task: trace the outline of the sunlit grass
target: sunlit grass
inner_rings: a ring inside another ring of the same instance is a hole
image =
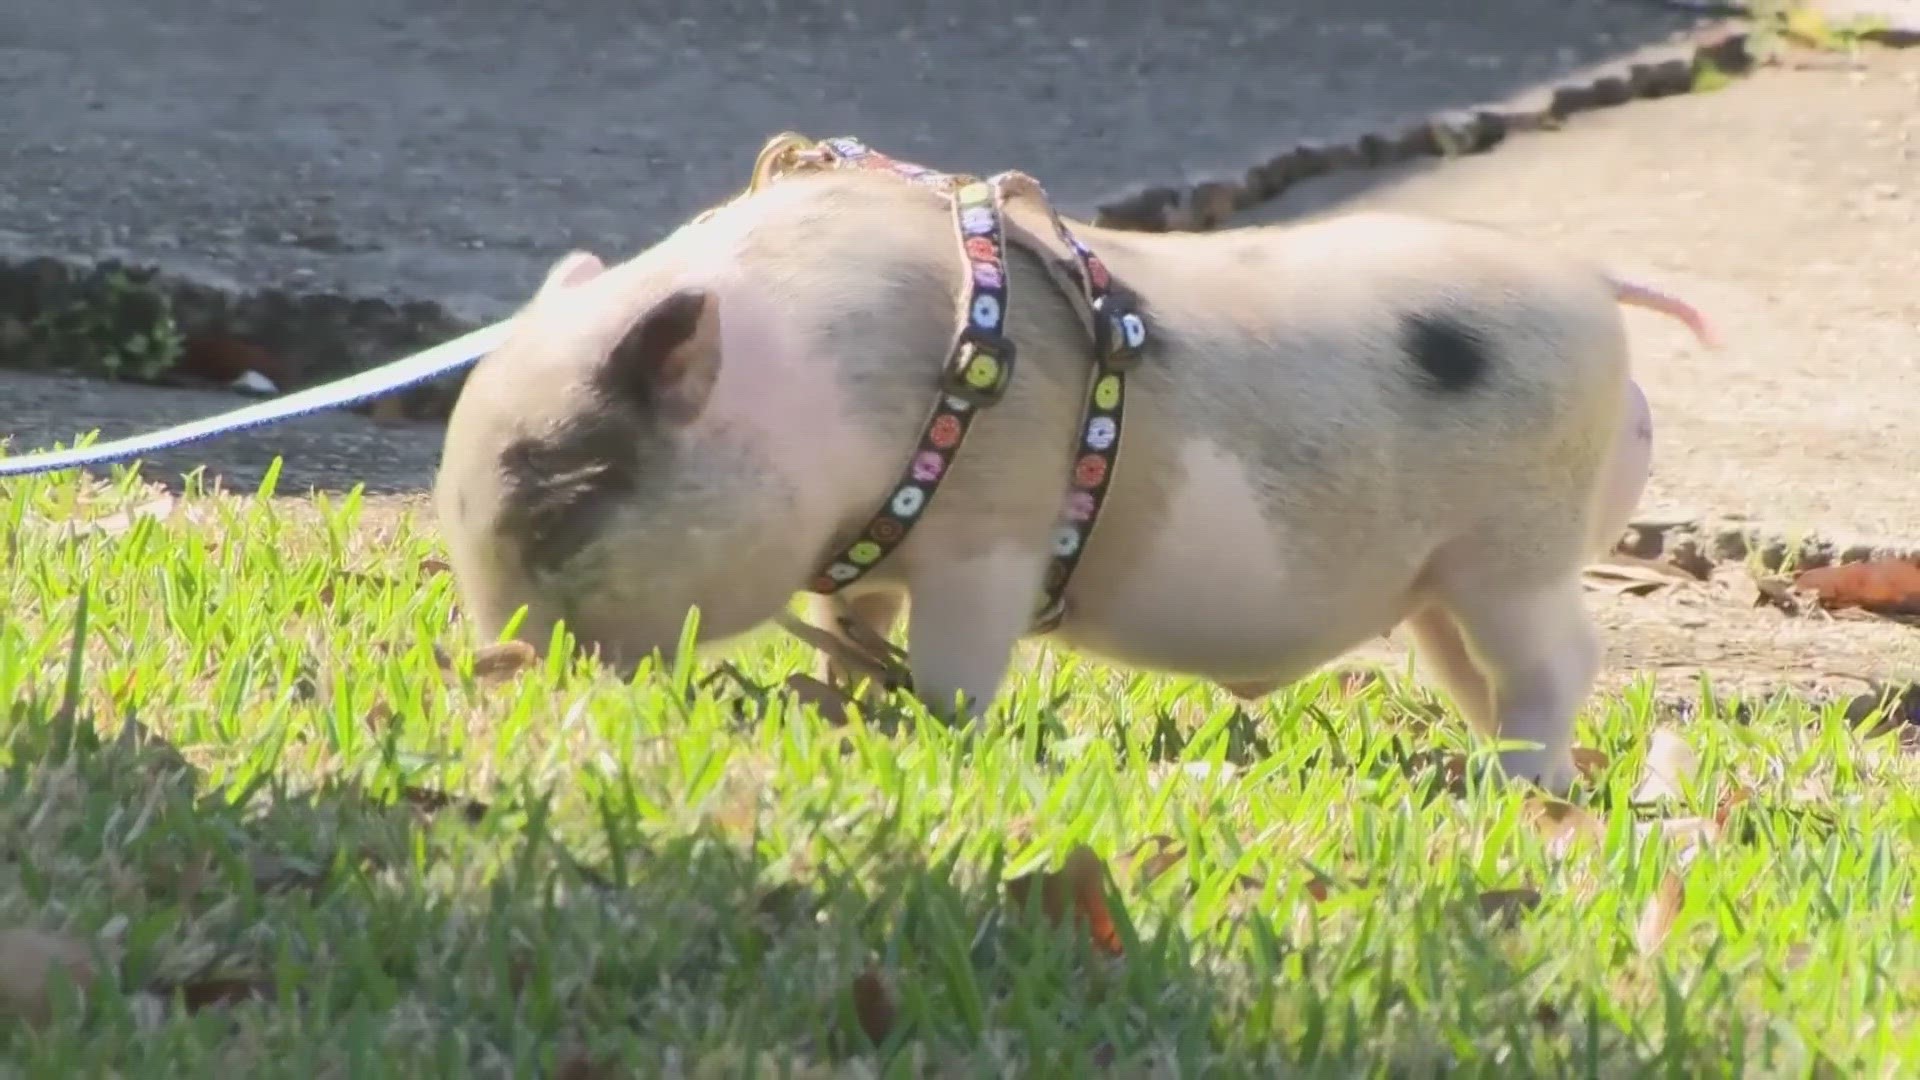
[[[1765,702],[1744,718],[1709,698],[1686,723],[1659,714],[1647,688],[1593,706],[1581,725],[1593,772],[1564,808],[1515,787],[1447,783],[1465,733],[1398,671],[1374,682],[1317,676],[1246,711],[1204,684],[1138,677],[1035,649],[1023,657],[1003,715],[967,733],[923,722],[909,701],[834,725],[776,688],[809,660],[794,641],[770,636],[732,654],[747,687],[691,661],[622,681],[556,653],[515,672],[511,654],[476,659],[428,523],[339,501],[192,496],[164,505],[151,490],[60,479],[11,481],[0,492],[5,561],[0,690],[8,702],[0,774],[0,927],[42,931],[92,950],[99,971],[82,997],[0,955],[5,1001],[39,1001],[47,1019],[0,1025],[0,1057],[17,1076],[1090,1075],[1530,1075],[1900,1075],[1920,1058],[1920,919],[1913,910],[1920,771],[1896,738],[1849,725],[1840,709]],[[1040,890],[1014,905],[1006,881],[1055,869],[1084,846],[1111,870],[1067,907],[1111,915],[1116,957],[1083,924],[1047,922]],[[1635,805],[1657,724],[1691,753],[1660,806]]]

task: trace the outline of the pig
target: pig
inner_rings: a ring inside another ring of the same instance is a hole
[[[1421,667],[1478,733],[1524,744],[1498,755],[1507,775],[1562,792],[1573,781],[1573,722],[1597,675],[1601,651],[1578,575],[1624,531],[1649,475],[1651,424],[1647,400],[1631,379],[1622,303],[1677,316],[1710,342],[1710,328],[1684,302],[1489,227],[1401,213],[1353,212],[1285,225],[1162,235],[1071,225],[1136,297],[1152,339],[1128,383],[1126,420],[1109,499],[1068,587],[1054,642],[1124,668],[1203,677],[1248,700],[1270,693],[1396,627],[1409,629]],[[947,199],[884,174],[828,171],[793,175],[692,222],[617,266],[578,250],[555,262],[496,350],[473,369],[449,419],[434,500],[467,618],[490,637],[524,607],[518,635],[543,647],[557,621],[612,665],[674,652],[688,609],[698,607],[702,643],[723,644],[781,614],[829,555],[864,529],[919,441],[954,333],[963,270]],[[811,600],[810,622],[887,634],[904,609],[913,688],[929,709],[951,720],[973,716],[996,700],[1032,616],[1075,453],[1075,431],[1093,365],[1085,329],[1039,253],[1010,246],[1008,332],[1021,351],[1005,397],[981,411],[938,496],[900,547],[846,591]],[[1009,218],[1029,225],[1038,210],[1010,201]]]

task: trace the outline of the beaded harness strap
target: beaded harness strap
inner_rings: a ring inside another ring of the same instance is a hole
[[[1068,230],[1036,179],[1012,170],[985,179],[938,172],[873,151],[850,137],[809,144],[797,136],[782,135],[769,142],[756,166],[753,188],[787,173],[809,169],[861,169],[889,173],[949,196],[968,274],[961,298],[961,323],[943,372],[940,392],[912,458],[881,507],[860,535],[833,555],[809,587],[815,594],[832,595],[858,580],[899,546],[931,503],[964,442],[978,410],[1000,401],[1013,376],[1018,349],[1004,334],[1010,293],[1005,250],[1009,235],[1040,255],[1053,279],[1072,300],[1091,337],[1094,364],[1076,437],[1075,459],[1066,499],[1051,539],[1052,553],[1031,623],[1034,634],[1050,633],[1065,618],[1065,589],[1097,521],[1113,479],[1124,416],[1126,373],[1144,356],[1148,328],[1129,297],[1116,286],[1103,262]],[[1020,196],[1037,199],[1072,261],[1064,264],[1049,258],[1038,238],[1010,223],[1002,210],[1005,199]]]

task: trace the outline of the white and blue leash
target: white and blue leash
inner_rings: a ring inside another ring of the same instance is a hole
[[[507,334],[508,322],[503,320],[404,358],[338,380],[264,402],[155,431],[82,448],[37,452],[14,457],[0,457],[0,477],[21,476],[125,461],[147,454],[289,419],[362,403],[472,366],[497,347]]]

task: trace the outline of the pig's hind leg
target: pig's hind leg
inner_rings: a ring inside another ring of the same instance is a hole
[[[1424,673],[1446,692],[1456,709],[1476,732],[1490,733],[1498,731],[1491,692],[1486,678],[1473,659],[1460,628],[1446,609],[1436,604],[1423,608],[1408,618],[1405,624],[1413,638],[1415,655]]]
[[[1550,791],[1563,794],[1575,777],[1571,751],[1576,717],[1598,674],[1602,646],[1583,602],[1576,544],[1507,537],[1477,537],[1471,547],[1460,541],[1438,554],[1430,570],[1433,604],[1410,621],[1425,660],[1470,723],[1488,737],[1538,745],[1510,748],[1500,753],[1501,767],[1510,777],[1535,781]]]

